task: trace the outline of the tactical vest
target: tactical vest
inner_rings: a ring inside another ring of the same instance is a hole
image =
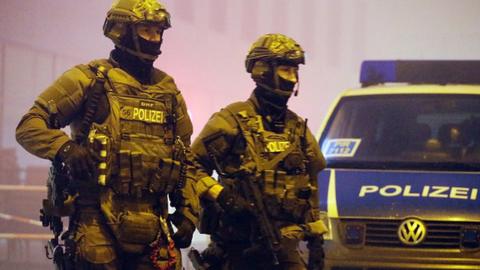
[[[140,198],[146,194],[166,194],[172,191],[176,184],[180,167],[180,163],[174,159],[173,147],[175,140],[176,111],[178,90],[165,87],[161,81],[154,85],[142,85],[120,69],[111,67],[108,71],[108,78],[105,84],[105,90],[110,109],[110,113],[103,123],[93,123],[88,138],[88,143],[95,152],[100,154],[101,161],[97,180],[99,185],[109,187],[118,195]]]
[[[100,158],[98,173],[95,178],[100,191],[97,198],[102,213],[121,249],[130,253],[142,253],[146,246],[154,242],[163,253],[155,260],[168,261],[180,257],[171,255],[168,251],[174,252],[166,219],[168,214],[167,194],[171,192],[177,187],[182,166],[180,160],[175,160],[178,155],[174,151],[176,132],[177,90],[172,81],[165,77],[154,85],[142,85],[120,68],[110,68],[107,74],[104,88],[110,111],[103,123],[92,123],[86,143]]]
[[[306,155],[305,136],[306,127],[305,122],[292,112],[288,110],[283,132],[275,132],[264,129],[262,116],[255,112],[253,104],[249,101],[231,104],[226,109],[236,120],[246,144],[246,152],[242,161],[242,166],[249,168],[254,167],[261,189],[264,194],[265,203],[273,219],[297,223],[303,223],[307,212],[311,207],[309,203],[310,196],[317,191],[309,184],[309,176],[307,172],[308,160]]]

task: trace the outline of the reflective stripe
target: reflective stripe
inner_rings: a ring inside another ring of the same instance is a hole
[[[210,176],[208,176],[200,179],[200,180],[196,182],[195,187],[199,197],[203,196],[212,186],[217,185],[218,185],[218,183],[215,179]]]
[[[216,200],[220,194],[221,192],[224,188],[219,184],[217,184],[213,186],[206,192],[208,193],[204,196],[206,196],[211,199],[214,200]]]
[[[336,181],[335,170],[332,169],[330,173],[329,183],[328,192],[328,216],[331,218],[338,218],[338,212],[336,194]]]

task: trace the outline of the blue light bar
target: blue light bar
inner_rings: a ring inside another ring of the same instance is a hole
[[[428,84],[480,84],[480,60],[387,60],[382,61],[364,61],[361,66],[360,82],[364,87],[366,86],[391,82],[394,83]]]

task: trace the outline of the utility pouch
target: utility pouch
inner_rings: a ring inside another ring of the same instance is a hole
[[[282,171],[272,170],[264,170],[261,174],[261,182],[263,183],[263,187],[265,194],[270,195],[274,195],[280,199],[282,198],[285,190],[285,181],[286,173]]]
[[[312,193],[312,191],[308,183],[308,176],[304,175],[287,175],[286,178],[284,195],[281,204],[282,210],[287,219],[296,222],[303,223],[304,218],[307,212],[310,208],[309,199]]]
[[[111,174],[111,160],[108,159],[111,155],[111,147],[110,140],[108,136],[100,133],[97,129],[92,129],[90,132],[88,137],[89,147],[92,151],[98,160],[98,165],[96,169],[95,176],[99,185],[101,186],[105,186],[108,184]]]
[[[128,150],[120,150],[119,155],[118,153],[119,173],[118,182],[114,183],[113,188],[116,193],[120,195],[126,195],[130,194],[130,184],[132,180],[131,169],[131,159],[130,154],[132,153]]]
[[[130,203],[116,193],[113,189],[107,188],[100,196],[100,208],[106,223],[109,227],[118,243],[119,247],[124,251],[130,253],[142,253],[149,244],[154,241],[157,236],[160,232],[159,217],[153,213],[153,209],[147,206],[143,207],[135,203]]]
[[[294,198],[285,198],[282,202],[282,206],[283,212],[284,212],[287,219],[294,222],[303,222],[305,216],[307,212],[310,207],[308,200],[304,199]]]
[[[152,192],[157,193],[168,193],[172,192],[175,187],[176,182],[179,178],[181,169],[181,162],[167,158],[165,158],[160,160],[159,164],[159,168],[153,179],[150,180],[149,188]]]
[[[137,212],[125,211],[119,218],[119,223],[118,230],[114,230],[114,234],[123,250],[130,253],[142,253],[145,247],[156,239],[160,229],[159,218],[155,214],[146,212]]]
[[[143,191],[146,186],[146,182],[147,180],[144,176],[144,170],[142,160],[142,154],[139,152],[131,152],[131,168],[132,182],[130,186],[130,190],[131,194],[132,195],[137,198],[141,198],[142,196]]]
[[[265,195],[264,199],[265,205],[271,217],[278,218],[282,218],[282,201],[285,194],[285,181],[286,173],[282,171],[272,170],[263,170],[260,175],[260,181],[263,192]]]
[[[282,162],[281,161],[281,166],[290,174],[297,174],[301,173],[305,171],[305,165],[304,161],[305,159],[303,153],[299,151],[294,150],[286,156]]]

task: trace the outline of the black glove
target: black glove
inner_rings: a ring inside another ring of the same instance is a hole
[[[79,145],[72,141],[69,141],[63,145],[59,150],[56,155],[56,160],[64,163],[68,170],[71,176],[76,179],[86,179],[92,176],[95,170],[96,165],[95,164],[94,159],[88,150],[83,146]]]
[[[186,248],[191,245],[191,243],[195,229],[195,225],[188,219],[184,217],[177,214],[174,214],[170,216],[170,218],[173,223],[177,228],[177,231],[173,234],[172,238],[174,242],[176,247],[181,249]]]
[[[324,260],[323,242],[323,238],[320,234],[315,236],[309,237],[307,245],[308,250],[309,248],[309,253],[307,269],[310,270],[323,270]]]
[[[210,267],[205,269],[211,270],[220,270],[222,267],[226,254],[225,255],[225,250],[221,247],[215,242],[211,241],[206,249],[205,249],[201,252],[201,256],[206,264]]]
[[[247,216],[251,213],[250,206],[246,200],[241,196],[228,187],[224,187],[220,193],[216,200],[222,209],[228,214],[234,216]]]

